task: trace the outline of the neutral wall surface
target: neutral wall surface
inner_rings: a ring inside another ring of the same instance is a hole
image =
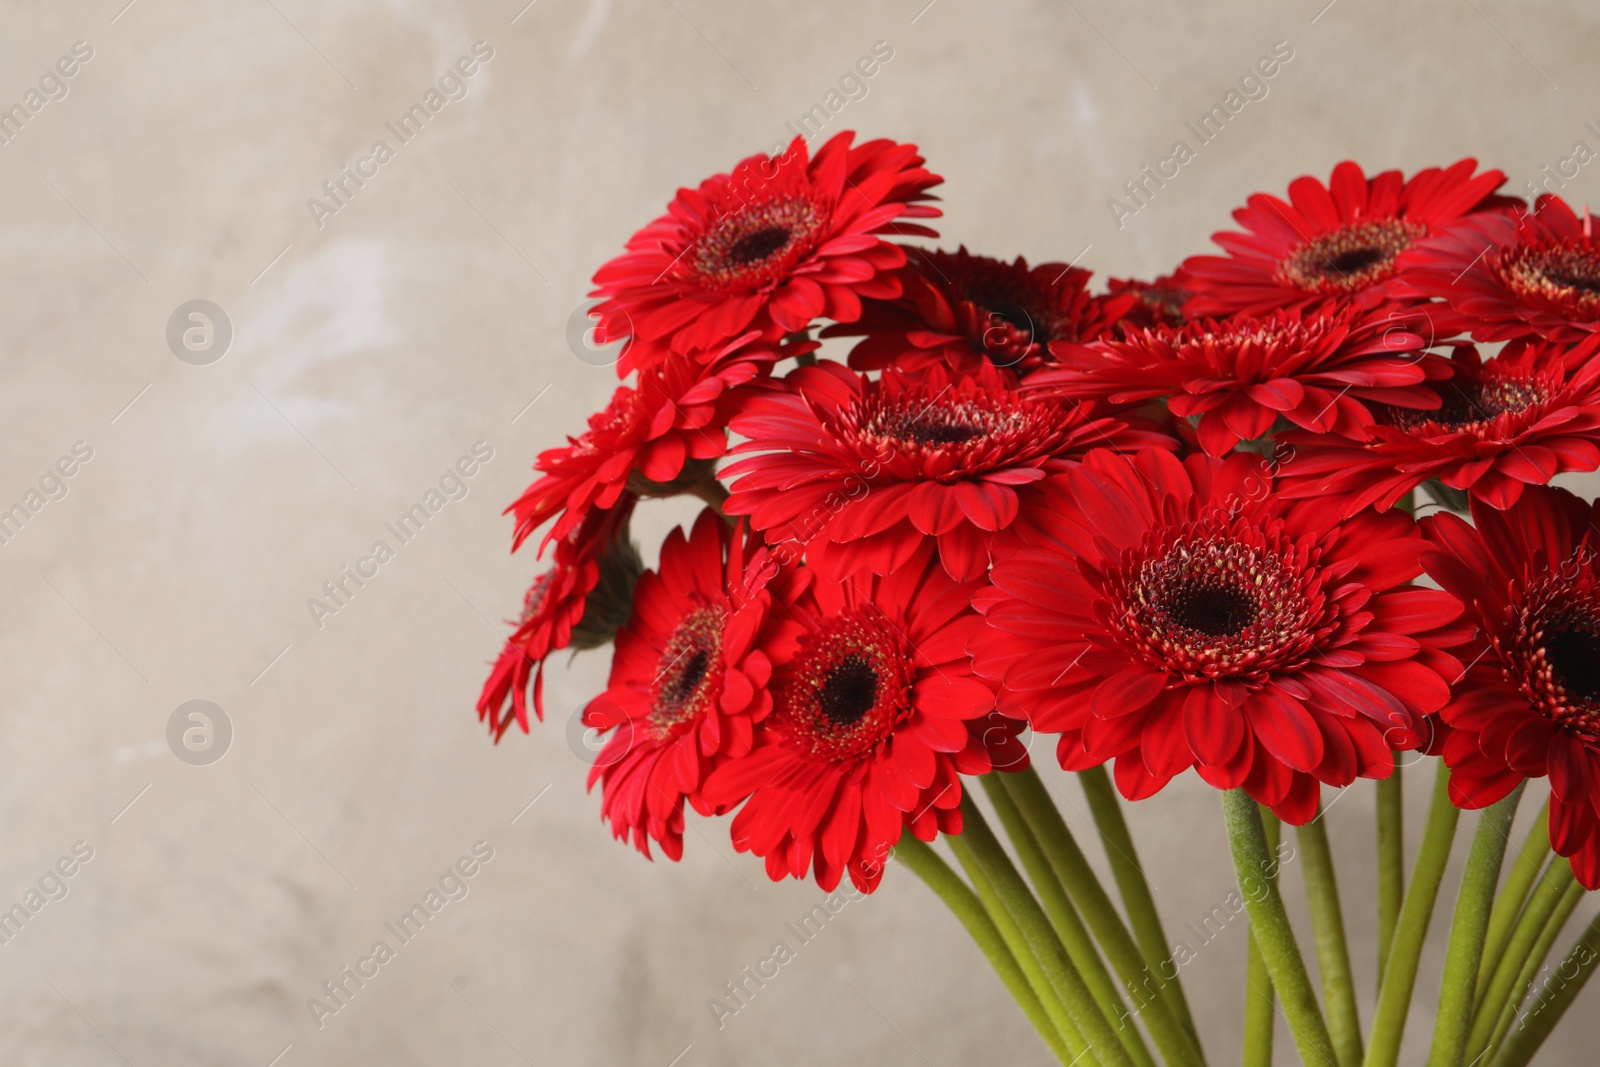
[[[508,554],[511,522],[500,513],[529,479],[529,463],[607,399],[615,377],[569,351],[567,329],[591,272],[684,186],[774,143],[880,41],[893,57],[828,126],[919,143],[945,184],[945,242],[1008,257],[1074,260],[1114,275],[1151,275],[1200,250],[1245,197],[1352,156],[1373,170],[1478,158],[1508,170],[1516,188],[1600,139],[1595,6],[1503,0],[1067,3],[636,0],[341,0],[81,0],[8,3],[0,6],[0,107],[17,103],[80,40],[93,55],[0,151],[0,510],[20,501],[74,444],[93,455],[0,551],[0,908],[23,899],[75,842],[93,856],[0,952],[0,1063],[23,1065],[493,1065],[1045,1064],[1046,1055],[958,925],[909,873],[891,869],[876,897],[850,904],[721,1030],[706,1004],[824,896],[813,884],[772,885],[717,825],[693,819],[683,863],[649,862],[611,839],[599,822],[570,718],[605,681],[605,652],[552,662],[547,724],[490,746],[471,705],[536,562]],[[1225,899],[1232,886],[1215,795],[1190,777],[1132,813],[1174,939]],[[1281,41],[1294,57],[1149,203],[1117,225],[1108,203]],[[306,1005],[476,846],[493,859],[320,1030]],[[1199,949],[1184,974],[1214,1063],[1236,1062],[1245,938],[1239,922]],[[1353,788],[1330,811],[1364,998],[1374,971],[1370,788]],[[221,307],[233,332],[225,358],[204,366],[179,361],[166,339],[174,310],[197,298]],[[168,744],[168,720],[191,699],[220,706],[233,735],[223,760],[185,764]],[[493,456],[415,538],[402,545],[385,530],[478,443]],[[409,144],[386,129],[481,40],[493,56]],[[306,602],[382,539],[396,554],[338,613],[315,620]],[[382,139],[396,152],[337,212],[314,217],[306,202]],[[1600,1033],[1596,1011],[1575,1011],[1542,1063],[1588,1063]],[[1425,959],[1412,1035],[1426,1043],[1440,958]],[[693,510],[659,503],[637,523],[647,547]],[[1063,804],[1100,861],[1076,783],[1055,774]],[[1600,166],[1570,180],[1569,197],[1600,201]],[[1421,767],[1407,786],[1417,827],[1430,771]]]

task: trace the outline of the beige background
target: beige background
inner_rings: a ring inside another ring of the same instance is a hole
[[[1044,1064],[1047,1058],[957,925],[910,875],[892,871],[871,901],[851,905],[720,1033],[705,1003],[822,896],[814,885],[767,885],[757,862],[731,852],[723,828],[696,823],[683,864],[647,863],[606,835],[567,736],[570,714],[604,682],[604,653],[560,660],[549,681],[550,723],[492,748],[471,711],[482,677],[535,566],[500,513],[527,481],[530,461],[606,399],[615,379],[569,352],[564,333],[592,271],[685,185],[772,144],[880,40],[894,57],[829,126],[917,142],[945,178],[946,243],[1147,276],[1198,250],[1244,198],[1352,155],[1375,170],[1481,157],[1523,181],[1566,156],[1600,110],[1593,5],[1484,0],[1233,3],[714,3],[709,0],[551,0],[453,4],[436,0],[7,1],[0,16],[0,104],[11,105],[79,39],[95,56],[0,154],[0,360],[4,360],[0,509],[17,502],[80,439],[94,457],[1,552],[0,904],[10,906],[80,839],[95,856],[0,954],[0,1063],[46,1065],[464,1065]],[[1136,811],[1138,837],[1174,933],[1229,892],[1215,796],[1189,779]],[[433,923],[319,1032],[305,1003],[480,839],[495,856]],[[305,204],[479,39],[495,49],[464,100],[452,103],[319,230]],[[1106,202],[1281,40],[1295,56],[1228,128],[1119,231]],[[495,459],[345,607],[318,629],[305,604],[480,439]],[[1217,938],[1185,972],[1214,1063],[1236,1060],[1243,924]],[[1373,983],[1369,789],[1352,790],[1331,812],[1364,996]],[[226,759],[205,768],[181,764],[164,741],[172,710],[196,697],[222,706],[236,731]],[[222,305],[235,331],[225,359],[202,368],[177,361],[163,337],[172,310],[195,297]],[[1587,1062],[1600,1032],[1593,1010],[1576,1011],[1543,1063]],[[654,504],[639,519],[647,546],[691,510]],[[1439,959],[1426,960],[1413,1029],[1426,1035]],[[1594,166],[1568,192],[1600,201]]]

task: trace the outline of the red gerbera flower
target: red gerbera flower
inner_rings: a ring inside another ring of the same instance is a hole
[[[1421,538],[1408,514],[1367,512],[1342,525],[1330,525],[1325,509],[1284,505],[1259,457],[1240,454],[1221,461],[1198,455],[1183,460],[1153,449],[1132,457],[1095,450],[1078,466],[1042,484],[998,556],[982,605],[989,625],[971,644],[977,673],[1000,684],[1000,711],[1029,719],[1035,731],[1061,733],[1057,756],[1065,769],[1080,770],[1114,758],[1117,787],[1130,799],[1146,798],[1191,766],[1217,789],[1242,788],[1291,823],[1302,824],[1315,815],[1321,782],[1342,787],[1358,777],[1386,777],[1393,768],[1392,750],[1418,748],[1427,741],[1427,716],[1443,707],[1460,664],[1443,650],[1466,639],[1458,604],[1447,594],[1406,585],[1420,573]]]
[[[908,263],[903,275],[905,292],[898,301],[868,301],[858,322],[826,328],[822,336],[865,336],[849,354],[850,367],[875,371],[889,366],[918,371],[938,363],[958,372],[973,372],[986,361],[1025,375],[1049,360],[1046,346],[1053,341],[1088,341],[1102,336],[1137,300],[1130,296],[1093,296],[1087,288],[1091,272],[1056,262],[1030,267],[1021,256],[1012,263],[968,253],[964,247],[953,253],[915,248],[906,249]]]
[[[537,718],[544,720],[542,680],[545,661],[550,655],[575,643],[581,648],[595,645],[573,636],[583,632],[590,595],[600,582],[603,558],[625,539],[635,497],[625,493],[610,510],[590,510],[584,521],[556,543],[553,565],[537,578],[526,595],[518,627],[507,642],[483,687],[477,705],[480,721],[486,721],[497,744],[514,719],[525,734],[530,731],[527,708],[530,693]]]
[[[1175,277],[1169,275],[1159,277],[1149,282],[1130,279],[1108,279],[1108,291],[1114,296],[1130,294],[1136,301],[1116,324],[1119,334],[1123,336],[1131,329],[1146,329],[1158,326],[1183,326],[1188,320],[1183,308],[1195,294],[1179,285]]]
[[[1297,426],[1322,432],[1357,432],[1372,421],[1366,402],[1420,408],[1437,403],[1437,396],[1420,385],[1428,379],[1449,374],[1444,360],[1418,353],[1425,340],[1408,329],[1404,320],[1345,308],[1306,312],[1280,310],[1264,317],[1197,321],[1184,326],[1127,331],[1125,340],[1105,340],[1092,345],[1052,345],[1060,366],[1030,378],[1024,389],[1041,389],[1072,398],[1105,398],[1118,405],[1165,397],[1172,415],[1198,418],[1198,439],[1208,453],[1219,456],[1266,433],[1280,415]]]
[[[1364,440],[1343,440],[1329,435],[1286,433],[1281,440],[1292,452],[1283,467],[1285,497],[1344,496],[1346,515],[1370,506],[1386,510],[1417,485],[1433,478],[1501,510],[1514,505],[1527,485],[1545,485],[1557,473],[1600,469],[1600,361],[1588,357],[1600,340],[1597,334],[1592,342],[1572,351],[1540,342],[1514,342],[1485,362],[1472,347],[1457,348],[1453,377],[1425,385],[1440,398],[1437,410],[1378,407]],[[1566,368],[1581,367],[1569,382]]]
[[[1266,194],[1255,194],[1232,217],[1249,232],[1219,232],[1212,237],[1229,255],[1191,257],[1177,275],[1183,286],[1197,293],[1186,309],[1189,316],[1223,316],[1236,313],[1259,314],[1281,307],[1302,306],[1332,300],[1369,306],[1407,294],[1403,279],[1397,278],[1400,255],[1421,239],[1445,233],[1469,213],[1520,203],[1493,193],[1505,180],[1498,169],[1474,175],[1476,160],[1464,159],[1445,169],[1427,168],[1405,181],[1399,171],[1387,171],[1368,179],[1355,162],[1338,163],[1327,186],[1307,175],[1289,184],[1290,203]]]
[[[1467,616],[1481,628],[1483,654],[1473,663],[1442,716],[1450,728],[1442,754],[1451,771],[1450,796],[1459,807],[1474,809],[1494,804],[1524,779],[1549,776],[1551,787],[1549,829],[1554,851],[1571,859],[1574,872],[1587,889],[1600,889],[1600,610],[1600,568],[1595,564],[1600,507],[1554,487],[1531,487],[1505,512],[1472,501],[1474,528],[1454,515],[1436,514],[1422,521],[1426,536],[1437,549],[1422,556],[1429,574],[1467,605]]]
[[[630,839],[648,857],[651,839],[674,861],[682,856],[683,800],[687,799],[704,815],[714,812],[699,796],[703,781],[718,762],[749,753],[756,728],[773,706],[768,684],[774,668],[793,656],[799,629],[783,609],[803,585],[804,572],[786,571],[770,586],[754,588],[746,582],[746,569],[751,563],[745,538],[709,509],[702,512],[688,538],[675,528],[662,547],[659,572],[645,572],[635,587],[632,618],[617,635],[608,689],[585,707],[584,725],[613,732],[589,773],[589,787],[602,783],[602,812],[618,839]]]
[[[1131,448],[1171,441],[1151,431],[1131,429],[1125,421],[1091,417],[1082,406],[1046,398],[1025,399],[1007,386],[1002,372],[987,363],[971,376],[955,376],[936,366],[920,377],[890,369],[876,382],[831,362],[791,372],[782,391],[755,396],[730,426],[750,440],[735,447],[735,453],[762,453],[728,465],[722,475],[737,478],[725,509],[731,514],[747,514],[772,544],[811,545],[808,562],[835,577],[867,569],[881,575],[901,568],[927,538],[937,539],[940,562],[957,581],[977,578],[988,564],[988,544],[1017,514],[1017,487],[1041,479],[1054,460],[1100,445]]]
[[[1492,215],[1472,220],[1472,224],[1419,248],[1408,276],[1419,291],[1447,299],[1455,316],[1439,316],[1443,328],[1470,330],[1475,340],[1496,341],[1531,336],[1566,342],[1579,341],[1600,329],[1600,243],[1587,208],[1581,218],[1560,198],[1547,193],[1537,198],[1534,211],[1516,216]]]
[[[513,551],[542,524],[559,515],[539,547],[561,539],[583,522],[591,508],[611,508],[626,488],[643,495],[654,495],[683,474],[690,461],[707,461],[723,455],[726,449],[725,418],[729,391],[769,372],[772,364],[792,350],[768,346],[740,347],[751,338],[741,338],[706,365],[676,356],[640,373],[637,387],[619,386],[605,410],[590,417],[588,431],[561,448],[547,450],[538,457],[534,468],[542,474],[507,511],[516,515]]]
[[[921,840],[960,831],[961,774],[983,774],[997,764],[1021,770],[1027,759],[1010,731],[984,729],[995,699],[989,687],[973,676],[965,644],[983,622],[969,607],[977,585],[952,581],[934,561],[927,545],[908,564],[888,577],[860,576],[840,583],[818,580],[813,598],[794,609],[805,628],[797,654],[775,677],[776,704],[755,750],[714,770],[703,791],[707,801],[724,808],[745,801],[731,827],[734,847],[765,858],[770,878],[803,877],[812,869],[820,886],[831,891],[845,871],[863,892],[875,889],[890,851],[905,825]]]
[[[938,216],[927,190],[943,180],[925,169],[915,147],[878,139],[852,147],[853,132],[832,137],[811,160],[804,138],[797,137],[780,156],[755,155],[741,162],[730,175],[714,175],[695,190],[682,189],[665,214],[630,238],[627,252],[606,264],[594,275],[598,343],[634,338],[618,367],[621,373],[657,362],[668,350],[682,354],[714,350],[750,330],[769,341],[806,328],[819,315],[850,322],[860,314],[862,297],[893,298],[901,291],[893,272],[905,262],[904,252],[878,234],[938,235],[924,226],[899,220]]]

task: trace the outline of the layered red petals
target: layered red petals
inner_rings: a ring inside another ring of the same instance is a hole
[[[898,369],[917,372],[936,365],[968,373],[987,363],[1023,376],[1050,362],[1048,347],[1052,342],[1082,342],[1105,336],[1138,302],[1137,295],[1123,291],[1100,296],[1089,293],[1090,272],[1067,264],[1047,263],[1030,267],[1020,256],[1014,263],[969,254],[964,247],[953,253],[909,248],[907,267],[901,272],[902,294],[893,301],[868,300],[859,321],[827,327],[823,336],[862,336],[849,357],[850,366],[862,370]]]
[[[1587,209],[1580,216],[1558,197],[1547,193],[1537,198],[1533,210],[1512,215],[1492,214],[1475,218],[1461,228],[1418,246],[1406,277],[1418,293],[1445,300],[1449,306],[1431,314],[1442,332],[1468,332],[1478,341],[1499,341],[1530,337],[1566,343],[1579,342],[1600,329],[1600,240]]]
[[[1021,725],[993,716],[994,691],[974,675],[964,645],[978,620],[969,605],[977,585],[951,580],[924,546],[907,565],[884,577],[863,575],[841,581],[818,580],[792,610],[803,629],[795,655],[774,675],[774,707],[755,750],[716,769],[705,784],[704,799],[721,810],[743,802],[732,828],[734,847],[764,857],[771,878],[815,876],[822,888],[832,890],[845,874],[862,891],[875,889],[894,844],[906,828],[923,840],[960,831],[961,776],[1027,766],[1026,754],[1015,738]]]
[[[1036,486],[1024,516],[998,545],[990,590],[979,600],[988,625],[971,641],[977,672],[998,685],[1000,711],[1029,720],[1035,730],[1063,734],[1058,754],[1068,770],[1114,760],[1115,780],[1130,800],[1149,794],[1191,767],[1218,789],[1242,787],[1293,823],[1314,815],[1318,783],[1346,785],[1358,777],[1386,777],[1392,768],[1391,750],[1425,745],[1427,717],[1443,707],[1459,664],[1448,651],[1470,635],[1455,623],[1461,607],[1447,594],[1410,587],[1424,545],[1412,520],[1400,514],[1371,515],[1334,527],[1317,510],[1289,507],[1271,492],[1271,476],[1258,458],[1240,454],[1223,461],[1146,451],[1131,457],[1095,450],[1077,467]]]
[[[653,840],[674,860],[681,854],[684,800],[706,813],[713,809],[701,796],[701,786],[717,765],[750,753],[758,727],[773,705],[768,685],[773,672],[794,654],[799,628],[787,615],[786,604],[805,585],[804,571],[788,571],[775,586],[751,582],[748,574],[762,570],[760,549],[753,560],[742,533],[732,530],[711,510],[702,513],[688,538],[676,529],[662,546],[660,570],[643,574],[635,587],[632,619],[617,635],[609,688],[584,708],[584,724],[592,729],[611,732],[590,770],[589,785],[603,785],[602,811],[617,838],[630,839],[646,856]]]
[[[1549,833],[1554,851],[1572,860],[1574,872],[1587,889],[1600,889],[1600,815],[1600,679],[1595,652],[1600,649],[1600,571],[1594,559],[1600,510],[1563,490],[1538,485],[1525,490],[1515,504],[1503,511],[1474,498],[1472,526],[1449,514],[1424,519],[1424,531],[1433,548],[1422,558],[1429,574],[1465,604],[1480,633],[1477,659],[1441,715],[1451,731],[1441,753],[1452,771],[1451,796],[1457,805],[1474,809],[1494,803],[1526,779],[1548,776],[1551,788]]]
[[[860,316],[862,299],[897,297],[901,291],[896,272],[906,261],[902,248],[881,238],[884,233],[937,235],[911,220],[938,216],[927,191],[942,180],[924,168],[915,147],[878,139],[855,145],[849,132],[832,137],[812,158],[802,137],[777,156],[757,155],[691,189],[681,189],[666,213],[629,239],[627,252],[603,266],[594,276],[598,342],[632,339],[619,365],[620,374],[655,365],[669,354],[711,353],[740,335],[751,333],[770,343],[804,328],[821,315],[846,323]]]
[[[544,719],[543,678],[545,660],[553,653],[567,647],[587,610],[587,599],[600,580],[602,556],[617,538],[625,535],[635,498],[626,493],[611,510],[589,512],[584,522],[557,542],[553,564],[529,589],[518,626],[504,647],[484,685],[477,704],[480,721],[485,721],[497,743],[514,720],[524,733],[529,732],[528,707],[530,701],[539,720]]]
[[[784,391],[753,396],[731,426],[750,440],[733,450],[751,456],[729,465],[722,473],[735,479],[727,511],[748,517],[773,545],[811,548],[809,563],[834,577],[868,571],[882,575],[902,566],[925,540],[934,539],[942,566],[958,581],[980,577],[988,564],[993,536],[1016,520],[1019,489],[1044,477],[1049,469],[1093,446],[1171,445],[1170,439],[1124,420],[1095,417],[1080,404],[1022,397],[1009,389],[999,370],[986,365],[969,375],[952,375],[937,366],[918,376],[890,369],[876,382],[836,364],[822,363],[789,374]]]
[[[541,475],[508,510],[516,516],[513,550],[550,519],[555,518],[539,548],[570,534],[593,508],[611,509],[627,488],[648,494],[670,487],[691,461],[708,461],[726,453],[726,422],[735,389],[768,374],[773,364],[789,352],[780,346],[764,346],[745,336],[704,364],[677,356],[639,375],[637,387],[620,386],[605,410],[589,418],[589,430],[563,447],[542,452],[534,466]]]
[[[1051,346],[1060,366],[1029,378],[1024,390],[1077,399],[1101,399],[1127,405],[1165,397],[1171,414],[1195,421],[1200,444],[1209,455],[1222,456],[1241,442],[1262,438],[1280,417],[1303,429],[1359,436],[1372,420],[1366,403],[1379,402],[1409,408],[1436,406],[1439,399],[1424,387],[1430,379],[1448,377],[1448,367],[1436,357],[1419,354],[1425,339],[1410,330],[1406,319],[1345,309],[1315,312],[1281,311],[1259,318],[1199,321],[1183,326],[1124,331],[1124,339]]]
[[[1459,348],[1452,361],[1453,377],[1424,385],[1438,400],[1430,410],[1378,406],[1374,421],[1352,438],[1300,432],[1285,434],[1279,449],[1294,458],[1283,466],[1283,491],[1290,497],[1341,497],[1346,514],[1371,506],[1387,509],[1412,489],[1432,479],[1501,510],[1514,505],[1526,486],[1546,484],[1557,473],[1590,471],[1600,468],[1600,362],[1592,358],[1600,333],[1574,348],[1541,342],[1513,341],[1492,359],[1482,361],[1472,347]]]
[[[1367,177],[1353,161],[1337,164],[1327,185],[1307,175],[1289,183],[1289,201],[1259,192],[1233,215],[1244,231],[1213,234],[1226,256],[1195,256],[1184,262],[1176,283],[1195,294],[1184,309],[1191,316],[1260,315],[1280,308],[1354,304],[1365,307],[1414,299],[1405,271],[1413,247],[1423,240],[1453,233],[1472,218],[1518,203],[1493,194],[1505,179],[1497,169],[1475,174],[1476,160],[1464,159],[1447,168],[1428,168],[1406,179],[1396,170]]]

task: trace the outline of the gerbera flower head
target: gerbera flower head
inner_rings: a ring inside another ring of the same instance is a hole
[[[1469,330],[1476,341],[1497,341],[1530,336],[1571,343],[1600,331],[1600,243],[1587,208],[1580,218],[1561,198],[1546,193],[1537,198],[1533,211],[1515,215],[1492,215],[1473,220],[1469,226],[1419,247],[1410,276],[1418,291],[1447,300],[1454,315],[1440,318],[1451,329]]]
[[[544,718],[543,687],[544,663],[550,655],[565,648],[595,647],[609,637],[609,626],[598,619],[613,614],[609,602],[591,599],[609,567],[623,583],[637,556],[628,539],[628,523],[636,498],[626,493],[608,510],[591,510],[582,524],[557,541],[552,565],[536,579],[526,594],[517,627],[506,643],[481,691],[476,709],[497,743],[513,722],[529,733],[528,706],[530,699],[538,719]]]
[[[1434,409],[1373,407],[1374,420],[1359,441],[1306,433],[1286,433],[1281,440],[1293,459],[1283,464],[1283,492],[1288,498],[1342,496],[1346,515],[1370,506],[1387,509],[1413,488],[1432,478],[1501,510],[1514,504],[1528,485],[1543,485],[1558,473],[1600,469],[1600,360],[1590,358],[1600,341],[1599,335],[1573,349],[1537,341],[1515,341],[1486,361],[1472,347],[1459,345],[1452,360],[1453,376],[1424,383],[1440,399]]]
[[[1530,486],[1509,510],[1502,511],[1472,500],[1473,526],[1450,514],[1430,515],[1422,524],[1433,549],[1422,557],[1429,574],[1465,604],[1468,618],[1480,628],[1482,654],[1473,662],[1442,715],[1449,728],[1442,755],[1452,772],[1450,797],[1460,807],[1478,809],[1499,800],[1525,778],[1550,777],[1550,836],[1555,852],[1571,859],[1574,872],[1587,889],[1600,889],[1600,639],[1600,567],[1595,563],[1600,509],[1560,488]]]
[[[784,605],[804,588],[805,572],[790,568],[767,585],[751,586],[745,575],[759,549],[709,509],[701,514],[688,538],[676,528],[663,545],[659,568],[638,578],[630,623],[617,633],[609,687],[584,708],[583,722],[592,729],[613,731],[590,771],[589,785],[602,784],[602,812],[617,839],[630,839],[648,856],[652,840],[674,861],[681,856],[685,799],[706,815],[714,810],[699,797],[704,779],[719,762],[748,754],[757,728],[773,706],[768,686],[773,670],[794,655],[799,628],[788,617]]]
[[[1261,317],[1242,317],[1126,331],[1124,339],[1085,345],[1052,345],[1060,367],[1039,373],[1023,384],[1024,392],[1041,391],[1071,398],[1102,398],[1121,405],[1164,397],[1173,416],[1196,417],[1199,442],[1210,455],[1219,456],[1266,433],[1280,416],[1295,425],[1320,432],[1355,432],[1372,421],[1367,405],[1376,402],[1419,408],[1438,402],[1422,383],[1449,374],[1447,363],[1421,352],[1425,340],[1409,328],[1409,319],[1347,308],[1304,311],[1280,310]]]
[[[998,368],[985,364],[972,374],[955,375],[936,365],[921,375],[889,369],[876,381],[836,364],[824,362],[792,372],[785,380],[786,389],[754,396],[731,422],[733,430],[751,440],[735,447],[735,453],[758,453],[732,463],[721,472],[734,480],[726,511],[748,516],[770,543],[808,546],[807,563],[836,577],[866,569],[881,575],[900,569],[926,539],[935,539],[941,564],[957,580],[976,578],[988,564],[988,543],[1018,515],[1017,487],[1039,480],[1059,460],[1101,445],[1132,448],[1171,440],[1122,420],[1094,417],[1081,405],[1018,395]]]
[[[1148,450],[1131,457],[1101,450],[1037,487],[1024,518],[998,547],[991,588],[980,600],[988,625],[971,644],[977,673],[999,684],[999,710],[1030,721],[1034,731],[1059,733],[1058,758],[1066,769],[1079,770],[1113,759],[1116,785],[1131,800],[1150,796],[1190,766],[1217,789],[1243,788],[1290,823],[1303,824],[1316,812],[1320,783],[1345,786],[1358,777],[1387,777],[1395,750],[1417,749],[1428,742],[1428,716],[1443,707],[1460,664],[1445,651],[1470,635],[1455,623],[1461,607],[1444,592],[1410,587],[1424,545],[1412,519],[1403,513],[1366,512],[1346,524],[1332,525],[1323,509],[1285,505],[1259,457],[1241,453],[1224,460]]]
[[[1133,329],[1147,329],[1159,326],[1183,326],[1188,320],[1183,308],[1194,294],[1181,286],[1173,276],[1165,275],[1148,282],[1134,279],[1109,279],[1107,285],[1109,293],[1113,296],[1132,295],[1135,301],[1115,325],[1120,336]]]
[[[970,253],[963,246],[954,252],[906,248],[908,263],[902,273],[904,293],[897,301],[868,301],[858,322],[826,328],[824,336],[865,335],[850,353],[849,365],[865,371],[892,367],[919,371],[937,363],[957,372],[972,372],[985,362],[1025,375],[1049,360],[1047,345],[1053,341],[1088,341],[1102,336],[1137,300],[1129,295],[1096,296],[1087,291],[1091,272],[1062,263],[1046,263],[1030,267],[1021,256],[1011,263]]]
[[[658,362],[668,352],[684,354],[714,351],[750,330],[768,342],[804,329],[820,314],[846,323],[860,315],[862,298],[893,298],[901,291],[894,270],[905,263],[904,253],[881,235],[937,235],[910,219],[938,216],[927,191],[942,180],[925,169],[915,147],[878,139],[853,146],[854,133],[844,132],[827,141],[812,158],[801,136],[778,156],[757,155],[691,189],[681,189],[666,213],[629,239],[627,252],[606,264],[594,275],[598,344],[633,338],[617,368],[621,374]]]
[[[845,872],[860,890],[872,891],[904,826],[922,840],[960,831],[961,774],[983,774],[997,765],[1019,770],[1027,764],[1011,730],[995,729],[989,717],[995,703],[991,688],[973,675],[966,645],[982,622],[969,605],[978,585],[953,581],[934,560],[926,544],[902,568],[885,577],[863,575],[837,582],[820,578],[793,612],[804,628],[796,654],[774,675],[775,704],[756,749],[714,770],[704,789],[705,798],[723,809],[744,802],[731,826],[734,847],[764,857],[770,878],[805,877],[810,870],[824,889],[832,890]]]
[[[1337,164],[1327,185],[1307,175],[1290,182],[1289,201],[1257,192],[1233,216],[1246,232],[1219,232],[1212,238],[1228,255],[1192,257],[1184,263],[1177,278],[1196,294],[1185,309],[1191,317],[1257,313],[1334,301],[1370,307],[1388,300],[1410,298],[1401,274],[1402,254],[1419,241],[1445,233],[1469,214],[1520,203],[1493,193],[1506,179],[1498,169],[1475,174],[1476,160],[1464,159],[1444,169],[1427,168],[1404,180],[1399,171],[1386,171],[1369,179],[1353,161]]]
[[[705,463],[726,453],[726,420],[736,388],[769,374],[773,364],[794,350],[792,346],[758,344],[746,335],[705,364],[675,355],[640,373],[635,386],[620,385],[605,409],[589,418],[589,429],[563,447],[542,452],[533,466],[541,475],[507,511],[516,517],[513,550],[544,523],[556,517],[539,548],[561,539],[583,522],[591,508],[609,509],[626,489],[644,497],[679,492],[686,469],[692,476],[702,473]]]

